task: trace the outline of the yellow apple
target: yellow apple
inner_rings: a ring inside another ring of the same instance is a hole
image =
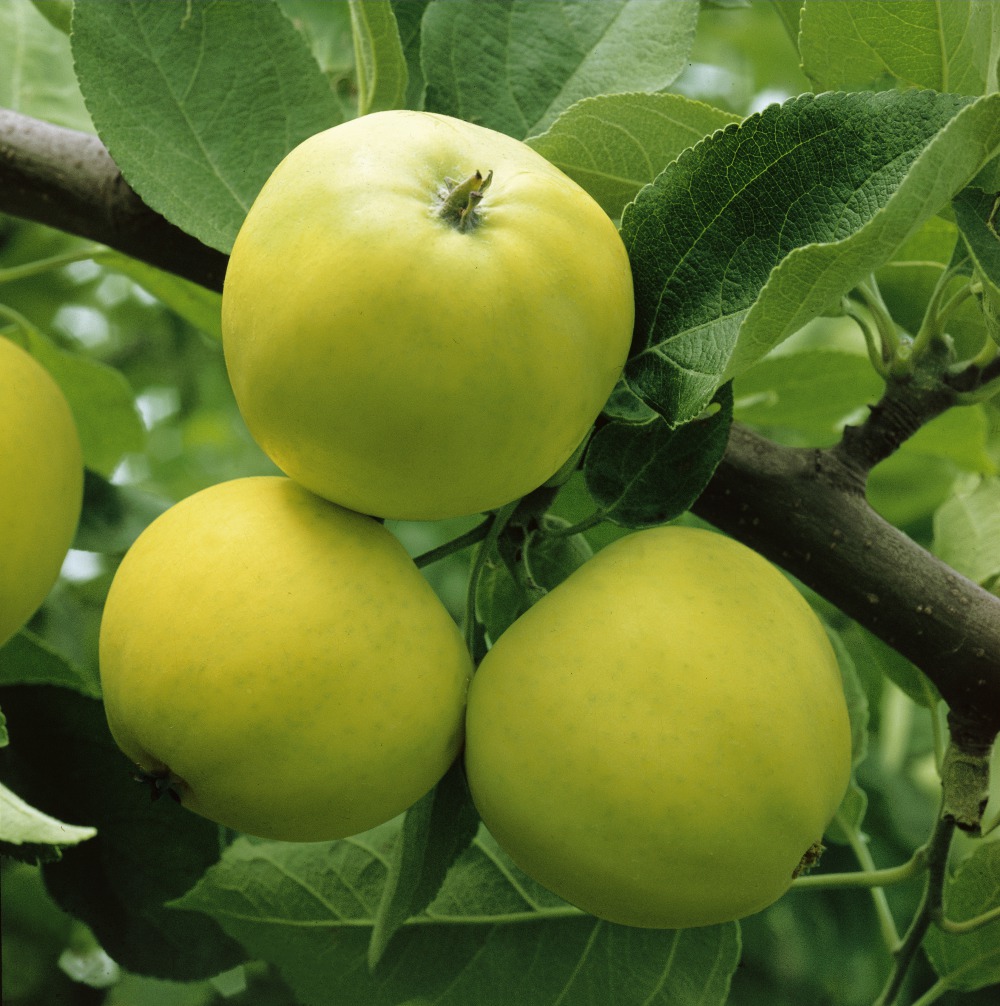
[[[66,398],[48,372],[25,351],[6,338],[0,337],[0,646],[11,638],[38,608],[56,580],[78,525],[82,502],[83,462],[77,430]]]
[[[408,808],[437,782],[459,752],[471,659],[454,621],[399,543],[381,523],[318,498],[284,477],[255,477],[222,483],[188,497],[157,518],[135,542],[117,571],[105,607],[100,636],[100,670],[108,723],[119,746],[143,771],[162,780],[188,809],[235,829],[267,838],[302,841],[340,838],[376,826]]]
[[[822,625],[794,586],[761,556],[729,538],[701,529],[667,527],[638,532],[609,545],[526,612],[503,634],[482,662],[468,694],[466,766],[472,795],[489,831],[527,874],[574,905],[609,921],[643,927],[682,928],[730,921],[762,909],[785,893],[801,863],[808,862],[843,796],[851,771],[850,727],[838,664]]]
[[[235,396],[251,434],[282,470],[309,489],[354,510],[391,518],[438,519],[496,508],[543,484],[571,456],[598,415],[621,373],[632,336],[634,305],[628,256],[613,222],[585,191],[528,146],[506,135],[443,115],[412,111],[387,111],[364,116],[308,138],[282,161],[257,197],[236,239],[225,280],[222,315],[225,357]]]

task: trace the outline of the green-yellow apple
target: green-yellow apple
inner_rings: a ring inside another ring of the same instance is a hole
[[[77,430],[66,398],[52,377],[32,356],[11,341],[0,336],[0,646],[13,636],[39,607],[56,580],[78,525],[82,502],[83,463]]]
[[[526,873],[573,904],[609,921],[643,927],[684,928],[732,920],[762,910],[785,892],[799,868],[810,863],[848,785],[851,768],[850,726],[838,663],[822,625],[794,586],[766,560],[732,539],[701,529],[665,527],[635,533],[610,544],[526,612],[501,636],[475,673],[468,700],[466,764],[472,795],[490,832]]]
[[[143,532],[126,555],[113,580],[100,629],[100,669],[106,712],[113,736],[126,755],[191,810],[242,832],[283,840],[326,840],[360,832],[401,813],[434,785],[459,752],[471,659],[451,617],[397,540],[381,523],[317,497],[285,477],[235,479],[200,491],[168,509]]]
[[[598,415],[621,373],[631,340],[634,307],[629,259],[614,223],[584,190],[528,146],[506,135],[443,115],[413,111],[387,111],[364,116],[310,137],[285,157],[258,195],[237,237],[225,280],[222,313],[225,358],[236,399],[252,435],[282,470],[309,489],[354,510],[387,518],[436,519],[494,509],[541,485],[571,456]]]

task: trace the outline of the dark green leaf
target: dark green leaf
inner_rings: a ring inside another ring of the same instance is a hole
[[[636,294],[636,337],[626,375],[632,389],[675,425],[699,414],[723,380],[739,375],[809,320],[838,306],[842,297],[888,258],[1000,151],[1000,94],[976,101],[925,91],[800,96],[716,134],[682,155],[636,197],[623,213],[622,233],[632,261]]]
[[[436,787],[406,813],[388,864],[388,871],[375,917],[368,948],[368,967],[373,970],[381,961],[392,938],[409,918],[423,912],[436,896],[450,867],[472,842],[478,829],[479,818],[469,795],[461,762],[457,760]]]
[[[421,63],[427,84],[426,108],[452,115],[522,138],[545,130],[563,110],[579,100],[599,94],[663,90],[686,66],[698,15],[698,4],[663,0],[553,0],[541,4],[532,0],[483,0],[474,4],[432,0],[423,19]]]
[[[716,408],[704,417],[672,429],[659,415],[639,423],[616,419],[600,428],[590,442],[584,464],[584,475],[588,489],[603,511],[606,519],[627,528],[649,527],[669,521],[689,509],[707,485],[725,450],[732,418],[732,393],[730,385],[725,385],[716,392]]]
[[[2,703],[8,718],[11,745],[0,753],[0,778],[24,799],[59,820],[82,822],[97,829],[97,837],[65,850],[60,861],[44,866],[47,887],[61,907],[89,925],[108,954],[127,970],[182,981],[214,975],[244,960],[242,952],[210,919],[166,910],[163,903],[186,892],[219,857],[219,828],[168,800],[150,801],[147,792],[132,779],[133,768],[111,738],[100,703],[63,688],[16,686],[2,688]]]
[[[254,198],[280,159],[303,139],[340,121],[340,111],[326,80],[303,39],[272,0],[162,0],[158,2],[77,0],[74,9],[72,43],[78,78],[96,127],[126,179],[152,208],[211,247],[227,253]]]

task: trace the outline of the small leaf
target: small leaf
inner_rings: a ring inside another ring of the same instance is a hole
[[[947,988],[970,992],[1000,982],[1000,918],[965,934],[950,934],[932,926],[925,939],[923,945],[931,964]],[[1000,842],[981,842],[969,858],[962,862],[946,889],[945,902],[946,917],[954,921],[965,921],[1000,906]]]
[[[83,842],[97,835],[95,828],[66,824],[29,805],[8,788],[0,783],[0,852],[28,862],[58,859],[63,848]]]
[[[407,811],[394,846],[368,946],[368,966],[372,971],[380,963],[394,935],[409,918],[424,911],[439,891],[451,866],[475,838],[480,818],[471,802],[460,761],[456,762],[432,791]]]
[[[359,116],[377,111],[402,108],[405,99],[408,71],[392,5],[388,0],[348,0],[353,33],[359,95]]]
[[[960,573],[979,584],[991,589],[1000,577],[1000,477],[981,478],[971,490],[953,495],[935,513],[932,552]]]
[[[277,163],[299,142],[341,120],[340,111],[326,80],[303,39],[272,0],[242,0],[238,2],[166,0],[151,4],[137,0],[77,0],[74,6],[72,44],[78,77],[96,128],[126,179],[150,207],[209,246],[227,253],[252,202]]]
[[[546,130],[561,112],[579,100],[601,94],[663,90],[686,68],[698,16],[698,5],[667,0],[606,0],[600,4],[581,0],[554,0],[542,4],[531,0],[491,0],[470,4],[433,0],[423,18],[421,63],[427,83],[426,107],[522,138]]]
[[[992,0],[903,0],[843,0],[833,3],[806,0],[801,17],[800,51],[804,70],[819,90],[861,90],[872,88],[921,87],[947,92],[977,96],[996,89],[996,65],[1000,52],[1000,11]]]
[[[623,527],[640,528],[658,525],[675,518],[690,508],[708,483],[725,451],[732,419],[732,391],[728,384],[715,394],[716,409],[705,416],[673,429],[659,415],[640,423],[616,419],[601,427],[592,438],[584,462],[584,474],[587,488],[602,509],[605,518]]]
[[[544,133],[530,138],[527,143],[587,190],[612,218],[619,217],[625,205],[668,164],[682,152],[716,130],[740,120],[738,116],[676,94],[631,93],[604,95],[579,101],[561,114]]]

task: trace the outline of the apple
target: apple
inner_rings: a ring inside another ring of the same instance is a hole
[[[10,340],[0,336],[0,646],[11,638],[39,607],[57,579],[79,523],[83,489],[83,462],[79,438],[69,405],[54,379],[33,357]]]
[[[607,546],[521,616],[485,655],[469,691],[465,764],[474,801],[492,835],[528,875],[569,902],[603,919],[635,927],[684,928],[724,922],[757,912],[781,897],[798,871],[814,860],[825,828],[837,810],[851,774],[851,734],[839,666],[824,628],[800,593],[781,573],[748,547],[708,530],[671,526],[633,533]]]
[[[190,810],[236,830],[275,840],[308,841],[346,837],[388,820],[414,803],[438,781],[459,752],[471,659],[454,621],[398,541],[381,523],[318,498],[283,476],[241,478],[207,488],[172,506],[141,533],[116,572],[106,603],[100,633],[100,672],[107,718],[115,741],[160,791],[169,791]]]
[[[224,355],[236,400],[252,435],[281,470],[311,490],[350,509],[383,517],[420,520],[453,517],[497,508],[542,485],[571,456],[600,412],[621,373],[630,345],[635,310],[628,256],[613,222],[583,189],[529,147],[509,136],[443,115],[414,111],[386,111],[363,116],[310,137],[287,155],[258,194],[236,239],[225,279],[222,314]]]

